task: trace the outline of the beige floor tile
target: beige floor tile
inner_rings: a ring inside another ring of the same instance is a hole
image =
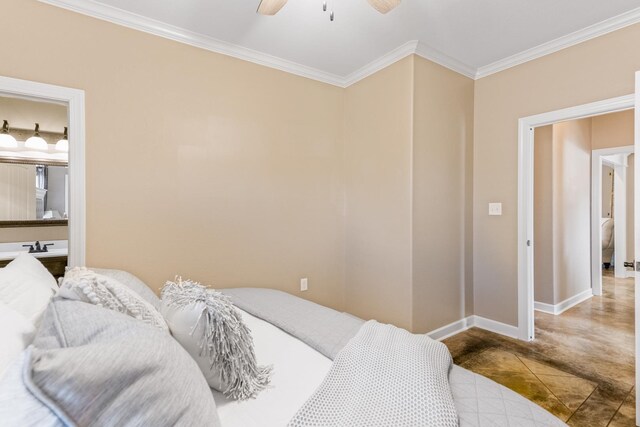
[[[576,377],[573,374],[554,368],[550,366],[519,355],[519,358],[534,374],[551,375],[569,377]]]
[[[635,420],[635,389],[625,400],[623,404],[610,422],[609,427],[630,427],[636,425]]]
[[[566,406],[573,412],[577,410],[584,401],[592,394],[596,387],[595,383],[576,377],[537,374],[538,379]]]
[[[462,364],[462,366],[473,371],[475,367],[479,367],[497,372],[508,373],[517,373],[528,374],[530,371],[517,356],[512,353],[498,349],[490,349],[483,352],[473,358],[468,360]]]
[[[558,417],[565,422],[570,416],[574,412],[565,405],[534,375],[530,373],[512,373],[496,372],[492,370],[484,370],[480,369],[475,372],[491,379],[507,387],[539,405]]]
[[[526,342],[474,328],[444,340],[449,347],[455,362],[468,369],[486,376],[510,388],[541,405],[565,421],[569,412],[568,424],[574,426],[630,426],[634,425],[635,411],[634,398],[627,397],[635,382],[634,297],[635,286],[633,279],[617,279],[612,276],[613,272],[609,271],[603,275],[603,296],[592,298],[558,316],[535,312],[536,338],[533,342]],[[534,373],[538,382],[528,375]]]

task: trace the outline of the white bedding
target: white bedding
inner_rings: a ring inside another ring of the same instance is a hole
[[[270,388],[260,393],[257,398],[239,402],[226,399],[220,392],[214,391],[213,395],[223,427],[280,427],[285,426],[320,384],[330,369],[332,361],[307,345],[276,327],[241,310],[244,321],[251,331],[253,337],[257,361],[259,365],[268,364],[273,365],[274,369]]]
[[[272,364],[274,368],[271,387],[261,393],[257,398],[241,402],[228,400],[218,391],[213,392],[220,419],[223,427],[281,427],[285,426],[321,383],[331,367],[332,361],[304,343],[276,327],[241,310],[244,321],[251,330],[254,341],[257,360],[259,364]],[[506,427],[525,426],[537,427],[548,426],[565,426],[561,421],[540,407],[514,392],[486,378],[454,365],[450,375],[450,382],[460,421],[460,427],[502,426]]]

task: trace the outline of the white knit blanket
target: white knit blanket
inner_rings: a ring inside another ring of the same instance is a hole
[[[290,422],[291,427],[313,426],[334,427],[349,426],[410,426],[451,427],[458,426],[458,418],[448,380],[448,374],[452,364],[451,356],[446,346],[423,335],[414,335],[405,330],[369,320],[338,354],[330,371],[321,385]]]

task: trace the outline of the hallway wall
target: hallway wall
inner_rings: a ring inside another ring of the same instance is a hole
[[[535,301],[554,305],[554,280],[553,273],[554,269],[553,242],[553,204],[552,200],[553,190],[553,126],[546,126],[535,129],[534,140],[534,264],[534,297]]]
[[[535,302],[556,305],[591,288],[591,257],[590,246],[591,224],[591,118],[586,119],[564,122],[536,129],[534,147],[534,296]]]
[[[554,304],[558,304],[591,288],[591,127],[591,118],[560,123],[553,125],[553,199],[554,289]]]

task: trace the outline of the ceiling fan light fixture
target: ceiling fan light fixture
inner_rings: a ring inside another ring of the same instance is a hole
[[[15,138],[9,134],[9,125],[7,120],[4,120],[2,128],[0,130],[0,148],[15,148],[18,146],[17,142]]]
[[[258,7],[257,12],[262,15],[272,16],[279,12],[282,7],[287,3],[287,0],[261,0],[261,1]]]
[[[401,0],[367,0],[370,5],[380,13],[385,14],[392,10],[400,4]]]
[[[39,124],[36,122],[33,136],[28,139],[25,143],[25,147],[28,148],[41,151],[47,151],[49,147],[46,141],[40,136],[39,129]]]
[[[56,143],[55,148],[57,151],[68,152],[69,150],[68,133],[68,129],[66,126],[64,129],[64,133],[63,138]]]

